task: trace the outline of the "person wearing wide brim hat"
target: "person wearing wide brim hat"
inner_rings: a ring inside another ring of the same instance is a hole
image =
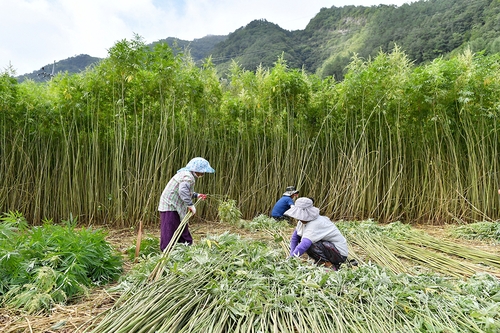
[[[290,257],[298,257],[306,253],[319,264],[325,264],[330,263],[333,269],[338,270],[341,264],[347,260],[348,252],[347,241],[333,222],[328,217],[320,215],[320,210],[314,204],[311,198],[302,197],[297,199],[294,205],[283,214],[297,220],[297,225],[292,235],[290,242]]]
[[[279,220],[285,220],[290,221],[290,218],[282,214],[291,207],[294,203],[294,201],[298,196],[299,191],[293,186],[288,186],[282,196],[275,204],[272,210],[271,215],[274,219]]]
[[[158,208],[160,215],[160,249],[163,251],[167,246],[188,210],[195,214],[197,213],[192,199],[197,199],[206,200],[206,194],[196,193],[193,189],[196,179],[201,177],[206,173],[214,173],[215,171],[206,159],[199,157],[195,157],[189,161],[185,167],[178,170],[176,174],[169,181],[163,191],[160,200]],[[192,244],[193,240],[187,224],[177,242],[183,243]]]

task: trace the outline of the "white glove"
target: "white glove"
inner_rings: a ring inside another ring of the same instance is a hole
[[[196,209],[194,205],[190,206],[188,206],[188,208],[192,213],[194,216],[196,213]]]

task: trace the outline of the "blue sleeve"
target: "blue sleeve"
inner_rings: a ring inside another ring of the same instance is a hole
[[[312,241],[307,238],[303,237],[302,236],[301,242],[297,245],[292,253],[292,256],[300,256],[306,252],[312,244]]]
[[[291,205],[295,204],[294,203],[292,198],[288,196],[282,196],[276,203],[272,210],[271,215],[271,216],[276,217],[281,217],[286,210],[290,209]]]
[[[298,243],[300,242],[301,238],[297,233],[297,232],[295,229],[294,232],[292,235],[290,242],[290,256],[292,256],[292,254],[294,251]]]

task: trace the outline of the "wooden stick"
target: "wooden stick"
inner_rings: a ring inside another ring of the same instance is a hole
[[[139,228],[136,242],[135,255],[135,263],[139,262],[138,261],[142,236],[142,219],[139,224]]]

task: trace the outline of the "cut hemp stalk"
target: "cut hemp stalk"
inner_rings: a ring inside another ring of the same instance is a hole
[[[187,224],[189,219],[193,215],[191,211],[188,211],[184,218],[182,220],[178,227],[174,233],[172,238],[167,246],[163,251],[159,260],[157,264],[149,276],[148,279],[149,282],[155,282],[160,279],[162,275],[167,261],[171,252],[176,244],[177,244],[181,234]],[[199,201],[198,201],[194,204],[195,208]]]

